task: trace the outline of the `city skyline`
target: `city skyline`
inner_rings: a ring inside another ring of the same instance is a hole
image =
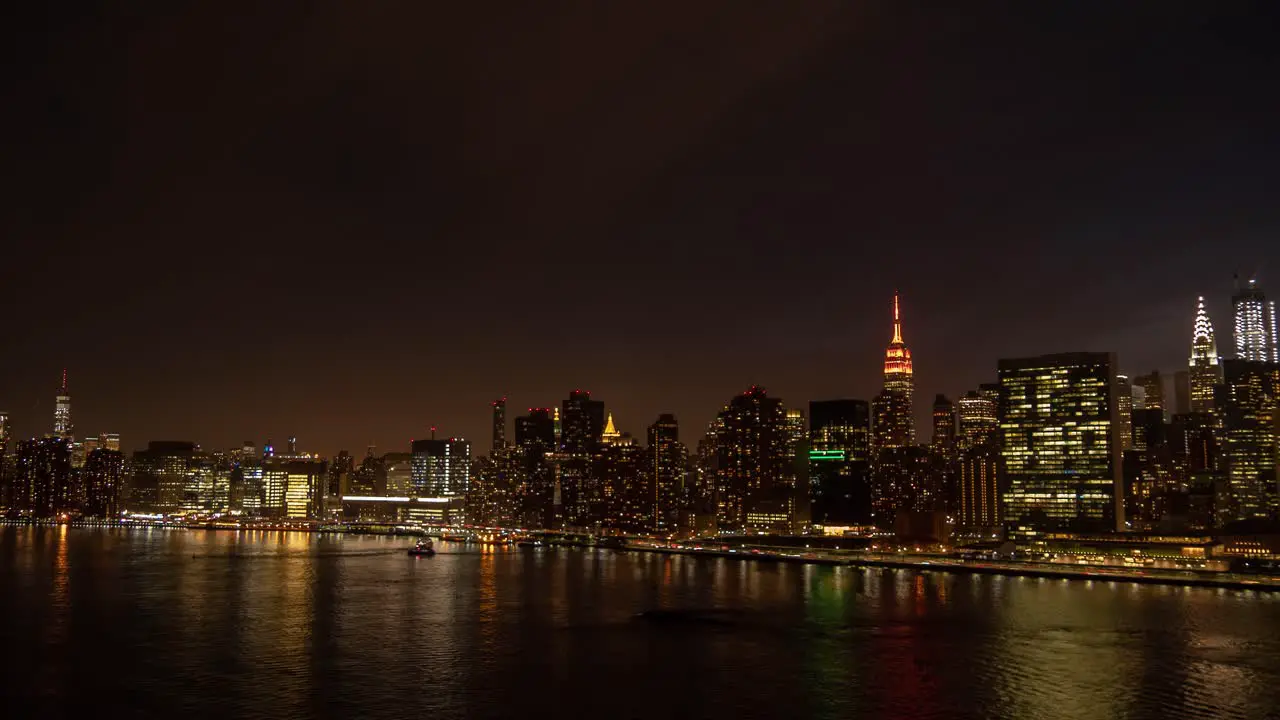
[[[144,449],[152,440],[171,440],[195,442],[206,449],[222,449],[236,447],[246,440],[261,446],[269,442],[280,443],[292,437],[302,436],[305,448],[322,456],[331,456],[343,449],[355,453],[371,445],[382,451],[400,451],[417,441],[429,438],[438,431],[443,436],[469,440],[478,455],[484,453],[491,444],[483,439],[494,433],[492,409],[496,402],[513,403],[510,407],[518,411],[522,403],[506,393],[496,393],[502,396],[498,402],[491,399],[496,395],[489,392],[478,408],[458,418],[429,418],[419,430],[411,432],[401,439],[389,439],[383,442],[354,440],[356,433],[345,433],[330,426],[320,426],[320,437],[346,437],[333,447],[319,446],[308,434],[289,429],[251,434],[224,427],[216,428],[213,435],[231,438],[225,443],[187,436],[171,436],[163,434],[139,435],[126,431],[117,431],[116,424],[109,419],[114,413],[109,408],[87,409],[78,384],[75,392],[68,392],[68,369],[63,367],[53,390],[45,393],[47,409],[37,407],[41,418],[23,417],[23,413],[15,413],[0,397],[0,412],[7,409],[9,432],[14,439],[37,438],[56,430],[58,406],[54,399],[75,397],[75,414],[71,416],[73,425],[90,428],[103,427],[124,438],[121,447],[127,451]],[[1170,385],[1176,372],[1187,367],[1186,335],[1200,333],[1209,316],[1234,319],[1234,309],[1231,300],[1215,303],[1212,296],[1197,296],[1194,312],[1188,312],[1184,300],[1182,337],[1183,351],[1181,358],[1166,359],[1161,365],[1134,367],[1117,352],[1120,374],[1132,377],[1153,370],[1165,377],[1165,391],[1171,398],[1174,390]],[[668,402],[660,398],[646,398],[641,402],[628,402],[629,407],[656,407],[649,417],[632,415],[619,407],[619,403],[597,391],[592,394],[605,401],[620,430],[638,433],[660,414],[674,414],[678,419],[684,416],[673,407],[682,403],[694,419],[680,421],[688,427],[702,428],[722,409],[723,403],[700,408],[678,400]],[[932,413],[932,407],[926,397],[941,393],[953,399],[961,399],[965,392],[981,384],[994,382],[996,362],[1001,358],[993,358],[990,376],[980,376],[967,387],[938,389],[916,385],[913,393],[915,442],[928,444]],[[809,396],[805,401],[840,398],[872,401],[882,391],[885,377],[884,350],[880,349],[873,383],[877,386],[875,391],[862,394],[836,392]],[[893,292],[892,297],[892,316],[893,344],[899,342],[903,333],[899,305],[901,293]],[[550,388],[530,398],[529,409],[545,405],[567,391]],[[1234,340],[1228,335],[1229,345],[1216,347],[1219,357],[1227,359],[1235,356]],[[1076,352],[1080,350],[1054,348],[1043,352],[1029,351],[1025,355],[1050,354],[1057,352]],[[163,417],[147,419],[149,426],[174,425]],[[770,383],[751,381],[747,385],[761,385],[769,388],[790,386],[785,382]],[[736,392],[733,387],[726,385],[723,389],[716,385],[704,394]],[[507,436],[514,431],[512,416],[505,416]],[[870,384],[866,378],[850,378],[850,386],[855,382],[864,387]],[[306,426],[311,420],[300,417],[294,426]],[[1268,287],[1263,283],[1256,283],[1256,290],[1265,294]],[[778,395],[784,397],[801,397],[797,394],[779,391]],[[905,347],[916,347],[915,333]],[[482,408],[486,401],[492,411],[487,416]],[[625,386],[627,379],[615,378],[614,383]],[[1091,349],[1083,352],[1108,352],[1104,349]],[[908,364],[912,364],[911,351],[907,350]],[[1223,306],[1219,311],[1208,310],[1217,305]],[[850,356],[869,353],[856,353],[851,349]],[[80,419],[86,416],[91,417],[87,422]],[[761,373],[749,373],[753,378]],[[470,427],[470,433],[461,430]]]

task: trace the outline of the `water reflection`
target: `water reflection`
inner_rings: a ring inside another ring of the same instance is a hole
[[[1280,646],[1276,599],[1256,594],[896,571],[765,564],[607,551],[446,547],[434,558],[409,558],[399,539],[280,533],[236,533],[2,528],[0,537],[0,621],[12,647],[29,648],[33,660],[5,674],[0,691],[20,701],[65,697],[87,687],[86,710],[112,715],[398,717],[620,716],[725,718],[754,717],[1265,717],[1280,698]],[[645,620],[635,614],[653,608],[671,612]]]

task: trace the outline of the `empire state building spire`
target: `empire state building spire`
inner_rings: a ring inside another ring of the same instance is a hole
[[[903,338],[899,296],[895,290],[893,309],[893,337],[886,350],[884,369],[884,386],[886,390],[896,390],[910,393],[912,386],[913,365],[910,351],[907,347]]]
[[[893,330],[892,339],[885,351],[883,390],[873,402],[872,444],[874,453],[878,455],[883,449],[909,446],[915,444],[915,433],[913,413],[913,400],[914,388],[912,355],[903,338],[902,317],[899,294],[895,291],[893,303]]]

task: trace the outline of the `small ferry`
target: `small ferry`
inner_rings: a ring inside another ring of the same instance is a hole
[[[407,551],[408,555],[413,556],[425,556],[429,557],[436,554],[432,541],[428,539],[424,541],[420,541],[412,548]]]

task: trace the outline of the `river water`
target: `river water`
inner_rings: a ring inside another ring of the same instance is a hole
[[[1280,717],[1280,597],[1254,592],[775,564],[580,549],[488,551],[445,543],[434,558],[408,558],[405,539],[266,532],[38,528],[0,527],[0,634],[7,657],[0,681],[5,707],[34,709],[7,717],[45,716],[280,718],[578,718],[1251,718]]]

